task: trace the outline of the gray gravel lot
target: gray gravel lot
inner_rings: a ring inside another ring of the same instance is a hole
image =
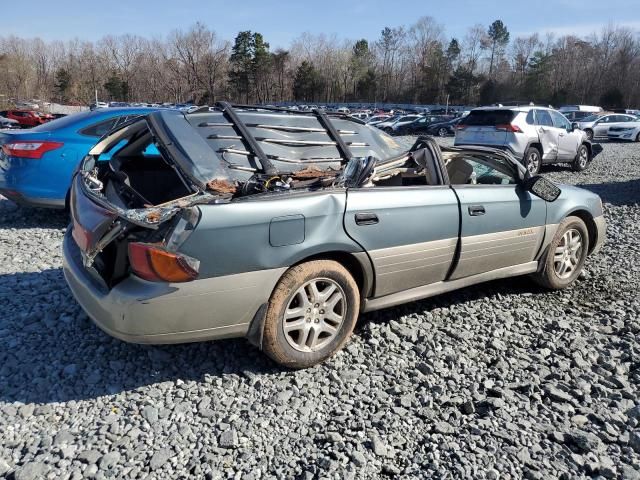
[[[603,150],[585,172],[576,174],[564,166],[547,167],[543,172],[556,181],[583,185],[603,196],[608,224],[608,242],[598,255],[589,259],[584,276],[571,290],[546,292],[524,278],[500,281],[363,316],[347,349],[322,366],[304,371],[282,371],[242,339],[186,345],[153,347],[127,344],[111,338],[95,328],[70,295],[62,276],[60,244],[67,224],[64,214],[16,207],[7,200],[0,201],[0,476],[20,480],[47,478],[351,478],[439,478],[534,479],[595,477],[640,479],[640,299],[640,144],[602,144]]]

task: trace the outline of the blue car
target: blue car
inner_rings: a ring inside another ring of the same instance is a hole
[[[0,194],[20,204],[39,207],[66,208],[72,175],[77,165],[99,138],[113,129],[137,116],[147,114],[156,109],[141,107],[139,108],[111,108],[79,113],[52,121],[28,130],[10,131],[0,132]]]

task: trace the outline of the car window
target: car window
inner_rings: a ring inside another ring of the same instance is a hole
[[[599,119],[598,123],[611,123],[612,121],[612,116],[604,116]]]
[[[526,119],[526,123],[530,125],[535,125],[534,111],[532,110],[530,110],[527,114]]]
[[[537,109],[535,112],[536,124],[540,126],[548,126],[553,127],[554,125],[550,114],[549,111],[545,110]]]
[[[590,115],[585,117],[581,120],[584,122],[592,122],[597,120],[601,117],[598,115]]]
[[[505,160],[490,156],[475,156],[463,155],[454,157],[446,162],[446,166],[451,184],[456,185],[466,184],[477,185],[508,185],[517,184],[516,172],[514,171],[514,167]]]
[[[84,128],[78,132],[83,135],[97,137],[101,137],[113,129],[120,118],[121,117],[112,117]]]
[[[461,124],[469,126],[492,126],[510,124],[515,115],[515,112],[508,110],[473,110],[467,116],[462,119]]]
[[[556,111],[550,111],[554,125],[554,126],[558,128],[569,129],[571,125],[569,121],[560,113]]]

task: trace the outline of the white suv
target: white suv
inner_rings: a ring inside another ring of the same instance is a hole
[[[574,171],[581,171],[585,169],[592,157],[592,146],[585,133],[577,129],[559,112],[553,109],[537,106],[499,107],[483,107],[475,109],[462,119],[456,128],[455,145],[481,145],[504,149],[509,151],[524,164],[532,176],[538,172],[542,164],[559,163],[571,163]]]

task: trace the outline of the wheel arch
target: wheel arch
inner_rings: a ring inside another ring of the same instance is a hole
[[[537,141],[531,141],[527,146],[525,150],[525,151],[532,147],[537,149],[540,153],[541,157],[541,162],[542,162],[544,154],[544,150],[542,145],[541,142]]]
[[[306,257],[296,262],[292,267],[311,261],[318,260],[333,260],[345,267],[353,277],[359,289],[361,300],[371,295],[373,288],[373,267],[367,254],[363,252],[353,253],[337,250],[333,250],[314,254]]]
[[[361,310],[365,299],[373,293],[374,277],[374,273],[373,266],[369,257],[365,252],[359,252],[353,253],[340,250],[331,250],[313,254],[300,259],[294,263],[282,273],[269,294],[269,299],[272,296],[283,275],[292,268],[296,266],[310,261],[319,260],[332,260],[342,265],[352,275],[358,286],[360,297],[360,302],[359,309]],[[262,344],[265,318],[268,306],[268,302],[261,305],[251,321],[247,332],[246,337],[250,343],[262,350]]]
[[[588,254],[591,254],[596,244],[598,236],[598,232],[596,224],[592,215],[589,211],[582,209],[577,209],[568,213],[566,217],[572,216],[580,218],[586,225],[589,237],[589,247]]]

